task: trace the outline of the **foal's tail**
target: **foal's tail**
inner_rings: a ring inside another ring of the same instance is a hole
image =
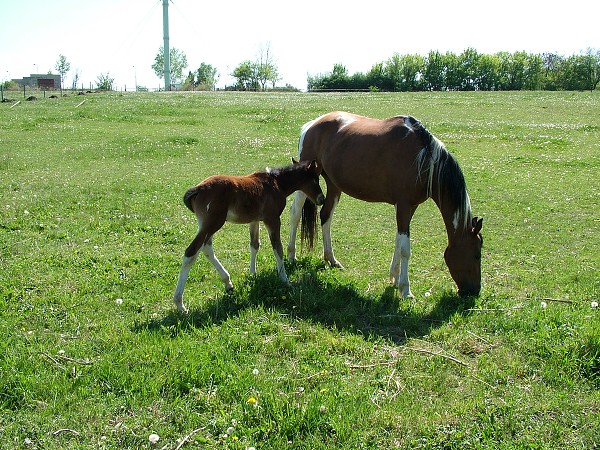
[[[315,204],[311,200],[307,198],[304,204],[302,211],[301,234],[301,241],[303,245],[306,243],[309,250],[313,250],[315,238],[317,234],[317,228],[316,224],[317,220],[317,208]]]
[[[194,198],[198,193],[199,191],[198,186],[196,186],[191,188],[184,194],[183,201],[186,207],[189,209],[193,212],[194,212],[193,205],[192,207],[192,202]]]

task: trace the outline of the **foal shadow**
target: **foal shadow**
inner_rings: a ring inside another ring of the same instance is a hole
[[[404,343],[409,338],[422,337],[446,323],[453,314],[467,314],[467,309],[474,307],[474,298],[462,298],[451,292],[445,292],[430,309],[421,300],[405,299],[399,296],[395,287],[389,286],[378,296],[361,293],[352,285],[341,283],[336,276],[337,271],[308,257],[286,267],[292,279],[299,279],[291,289],[282,285],[275,271],[265,271],[238,281],[235,291],[215,297],[201,308],[192,307],[186,316],[174,309],[163,318],[136,325],[135,329],[154,330],[176,334],[182,329],[193,328],[200,329],[220,324],[248,308],[257,307],[276,311],[283,315],[302,320],[308,320],[338,330],[361,335],[368,339],[382,338],[397,344]]]

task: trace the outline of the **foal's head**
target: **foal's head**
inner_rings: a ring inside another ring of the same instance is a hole
[[[458,287],[459,295],[463,297],[479,295],[481,288],[481,255],[483,240],[481,233],[482,224],[482,220],[475,217],[466,231],[463,236],[452,241],[445,250],[444,257],[451,275]]]
[[[292,158],[293,166],[303,172],[303,177],[304,181],[298,189],[308,196],[309,199],[317,205],[322,205],[325,198],[319,183],[319,177],[321,173],[321,169],[316,160],[299,162]]]

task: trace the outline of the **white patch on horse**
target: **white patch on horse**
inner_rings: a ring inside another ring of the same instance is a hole
[[[460,213],[460,209],[457,209],[454,214],[453,219],[453,226],[456,231],[458,228]]]
[[[356,119],[353,117],[345,115],[340,114],[338,118],[339,122],[340,122],[340,126],[338,131],[341,131],[345,128],[352,124]]]
[[[301,158],[304,139],[306,134],[311,127],[320,119],[320,117],[316,119],[308,122],[303,125],[301,131],[298,148],[298,156],[299,160]]]

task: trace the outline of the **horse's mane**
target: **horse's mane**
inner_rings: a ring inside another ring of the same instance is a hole
[[[433,193],[434,178],[438,189],[437,195],[440,205],[445,194],[453,204],[457,205],[457,222],[455,226],[461,225],[465,229],[469,222],[471,214],[470,198],[467,192],[465,179],[462,171],[455,157],[447,150],[442,142],[438,139],[419,121],[412,117],[408,117],[414,130],[422,141],[424,146],[417,156],[417,168],[419,175],[427,173],[427,194],[430,198]]]

